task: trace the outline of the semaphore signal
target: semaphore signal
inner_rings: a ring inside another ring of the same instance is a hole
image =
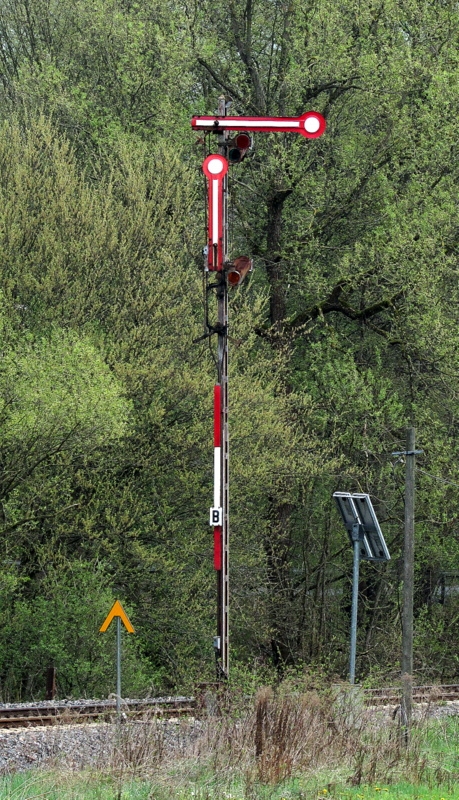
[[[213,273],[213,283],[206,282],[206,333],[200,339],[218,334],[217,381],[214,388],[214,490],[209,522],[214,534],[214,566],[217,576],[217,635],[213,637],[218,681],[229,677],[229,499],[228,384],[228,287],[238,287],[252,268],[252,259],[245,255],[229,260],[227,251],[228,207],[228,166],[240,163],[253,145],[251,132],[275,132],[298,133],[308,139],[318,138],[325,132],[326,122],[322,114],[312,111],[297,117],[252,117],[226,116],[226,97],[219,97],[218,116],[194,116],[191,123],[193,129],[217,134],[219,154],[208,155],[201,166],[208,182],[208,224],[205,268],[207,273]],[[212,290],[217,298],[217,325],[210,325],[208,314],[208,296]],[[231,131],[240,132],[232,138],[228,137]]]
[[[209,271],[221,271],[223,268],[223,181],[228,169],[228,163],[225,158],[219,155],[209,155],[205,160],[203,164],[203,171],[208,180],[208,257],[207,262]]]
[[[217,133],[228,131],[273,132],[286,132],[299,133],[306,138],[318,138],[325,132],[326,122],[323,116],[316,112],[307,112],[298,117],[243,117],[207,116],[193,117],[191,122],[193,130],[202,130]]]

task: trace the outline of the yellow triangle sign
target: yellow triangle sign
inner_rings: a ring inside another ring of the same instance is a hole
[[[116,600],[113,606],[100,629],[100,632],[105,632],[109,626],[114,617],[120,617],[125,627],[129,633],[134,633],[134,629],[129,619],[120,602]]]

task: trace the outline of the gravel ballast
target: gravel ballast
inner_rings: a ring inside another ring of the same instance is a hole
[[[178,753],[200,733],[200,721],[171,719],[166,721],[130,722],[121,725],[102,723],[86,723],[75,725],[60,725],[22,729],[6,729],[0,732],[0,774],[8,774],[38,768],[65,768],[71,770],[79,770],[87,768],[107,769],[114,766],[134,766],[148,760],[154,763],[159,755],[164,755],[166,751]]]
[[[57,723],[51,726],[9,729],[0,729],[0,774],[5,775],[29,770],[34,768],[78,770],[93,768],[100,770],[154,764],[167,755],[184,754],[191,744],[203,733],[205,721],[189,718],[150,719],[124,722],[120,724],[100,722],[69,725]],[[414,719],[437,718],[459,714],[459,701],[437,704],[414,704]],[[398,706],[365,708],[365,716],[369,716],[378,724],[397,724]]]

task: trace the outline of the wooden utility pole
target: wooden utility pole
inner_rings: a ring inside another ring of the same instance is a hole
[[[415,493],[415,431],[414,427],[407,428],[406,461],[405,496],[403,568],[403,597],[402,620],[402,662],[401,666],[402,692],[402,721],[405,731],[405,743],[409,743],[412,719],[413,663],[413,608],[414,586],[414,515]]]

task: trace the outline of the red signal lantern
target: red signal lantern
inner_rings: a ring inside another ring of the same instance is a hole
[[[253,144],[252,138],[246,132],[242,132],[227,142],[228,163],[233,164],[240,163],[244,158],[248,151],[252,148]]]
[[[253,268],[253,260],[245,256],[240,256],[234,260],[234,262],[229,266],[227,276],[228,284],[233,287],[240,285],[246,276]]]

